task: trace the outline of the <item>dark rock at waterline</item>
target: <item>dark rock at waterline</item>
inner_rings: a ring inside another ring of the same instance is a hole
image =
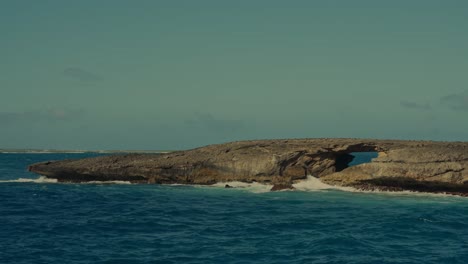
[[[227,184],[226,183],[225,188],[234,188],[234,187]]]
[[[393,192],[398,191],[410,191],[419,192],[440,193],[458,195],[464,196],[468,196],[468,183],[460,184],[436,181],[419,181],[414,179],[402,177],[380,177],[380,178],[364,180],[352,185],[361,190],[372,191],[376,190],[383,191],[389,191]]]
[[[281,184],[276,184],[269,190],[272,191],[288,190],[292,190],[296,189],[291,185],[293,184],[287,183],[286,184],[282,183],[283,184],[279,183]]]
[[[292,140],[261,140],[234,142],[163,154],[134,154],[105,156],[75,160],[67,160],[38,163],[29,166],[30,171],[65,182],[107,181],[120,180],[141,183],[170,184],[174,183],[191,184],[210,184],[233,181],[266,183],[281,186],[288,186],[299,180],[306,179],[307,175],[312,175],[331,185],[348,186],[359,184],[381,188],[400,188],[404,190],[413,188],[410,182],[398,181],[397,187],[387,182],[377,186],[375,181],[366,181],[387,177],[391,178],[400,177],[413,180],[423,185],[433,182],[449,183],[458,186],[468,182],[468,142],[446,142],[352,139],[294,139]],[[378,152],[379,156],[368,163],[348,167],[349,162],[353,159],[352,152]],[[422,190],[435,191],[430,188],[418,188]],[[466,193],[463,188],[459,193]]]

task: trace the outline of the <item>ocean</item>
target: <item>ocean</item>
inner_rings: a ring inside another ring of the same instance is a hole
[[[0,154],[0,263],[468,263],[468,198],[445,195],[405,193],[365,193],[327,188],[318,182],[303,183],[305,187],[295,191],[268,192],[266,186],[237,184],[245,188],[226,188],[221,184],[213,186],[157,185],[128,184],[124,182],[80,184],[57,183],[27,172],[26,165],[41,161],[84,157],[98,154]]]

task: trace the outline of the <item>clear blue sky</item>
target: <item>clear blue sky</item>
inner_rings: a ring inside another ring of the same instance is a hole
[[[181,149],[235,140],[271,138],[343,137],[446,140],[468,140],[468,1],[446,0],[362,0],[322,1],[296,0],[210,0],[163,1],[93,0],[68,1],[60,0],[1,0],[0,5],[0,148],[119,149]]]

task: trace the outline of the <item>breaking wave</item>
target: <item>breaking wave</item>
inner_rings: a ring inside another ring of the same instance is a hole
[[[33,178],[22,178],[7,180],[0,180],[0,183],[58,183],[58,180],[56,179],[47,178],[46,176],[39,176],[41,177],[35,179]],[[131,184],[131,182],[127,181],[88,181],[90,182],[85,182],[79,184]]]
[[[40,177],[35,179],[29,178],[21,178],[9,180],[0,180],[0,183],[15,183],[13,182],[20,183],[56,183],[58,182],[57,179],[51,179],[44,176],[40,176]]]
[[[133,184],[129,181],[90,181],[88,182],[83,182],[83,184]]]
[[[330,185],[323,182],[319,179],[313,176],[309,175],[308,177],[307,175],[307,179],[300,181],[294,184],[293,185],[294,188],[301,191],[310,191],[327,190],[336,189],[334,190],[352,191],[356,190],[356,189],[348,187],[342,187]]]
[[[370,190],[361,190],[356,188],[330,185],[323,182],[320,179],[310,175],[306,179],[299,181],[293,184],[294,189],[292,190],[288,189],[283,191],[302,191],[307,192],[335,190],[348,192],[378,194],[404,196],[416,196],[449,197],[453,197],[453,194],[439,193],[432,193],[412,191],[392,191]],[[268,193],[274,185],[255,182],[251,183],[248,183],[236,181],[231,181],[229,182],[219,182],[212,185],[210,187],[225,188],[230,188],[243,190],[254,193]],[[48,178],[44,176],[40,176],[39,178],[22,178],[6,180],[0,180],[0,183],[35,183],[39,184],[50,183],[58,183],[57,179]],[[111,184],[128,185],[133,184],[129,181],[90,181],[79,183],[80,184],[87,184],[91,185],[96,184]],[[186,184],[170,184],[171,186],[184,185]],[[191,185],[195,187],[205,187],[207,186],[195,185]]]
[[[242,189],[255,193],[262,193],[269,192],[273,186],[273,185],[254,182],[252,183],[248,183],[236,181],[233,181],[229,182],[222,182],[216,183],[210,186],[217,187],[219,187],[226,188],[227,186],[238,189]]]
[[[293,184],[293,186],[296,190],[303,191],[311,191],[332,190],[336,190],[348,192],[362,193],[379,194],[387,195],[408,196],[423,196],[428,197],[426,196],[437,197],[452,197],[455,195],[443,193],[434,193],[411,191],[407,190],[403,191],[390,191],[376,190],[378,189],[372,190],[362,190],[352,187],[347,187],[330,185],[323,182],[320,179],[313,176],[308,176],[307,179]]]
[[[334,186],[324,183],[317,178],[312,176],[308,176],[307,179],[298,182],[292,185],[298,191],[309,191],[332,190],[353,191],[357,191],[356,189],[349,187],[344,187]],[[260,193],[269,192],[274,185],[269,184],[265,184],[256,182],[252,183],[248,183],[236,181],[232,181],[230,182],[221,182],[211,185],[215,187],[224,187],[224,188],[228,187],[244,189],[256,193]],[[290,191],[289,189],[285,191]]]
[[[300,191],[305,192],[328,191],[338,191],[358,193],[379,194],[385,195],[408,196],[441,197],[453,197],[453,194],[437,193],[433,193],[410,191],[393,191],[371,190],[362,190],[352,187],[347,187],[331,185],[324,183],[320,179],[310,175],[307,178],[307,179],[299,181],[293,184],[294,189],[283,190],[286,191]],[[230,182],[221,182],[211,185],[212,187],[227,188],[239,189],[248,191],[254,193],[265,193],[270,191],[273,185],[269,184],[264,184],[255,182],[253,183],[248,183],[236,181],[232,181]]]

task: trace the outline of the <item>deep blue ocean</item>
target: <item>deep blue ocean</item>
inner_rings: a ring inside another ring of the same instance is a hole
[[[171,186],[124,184],[75,184],[49,183],[26,171],[27,165],[39,161],[84,157],[92,154],[0,154],[0,263],[368,263],[468,263],[468,198],[441,195],[393,193],[364,193],[329,190],[263,192],[260,186],[231,189],[219,187]]]

